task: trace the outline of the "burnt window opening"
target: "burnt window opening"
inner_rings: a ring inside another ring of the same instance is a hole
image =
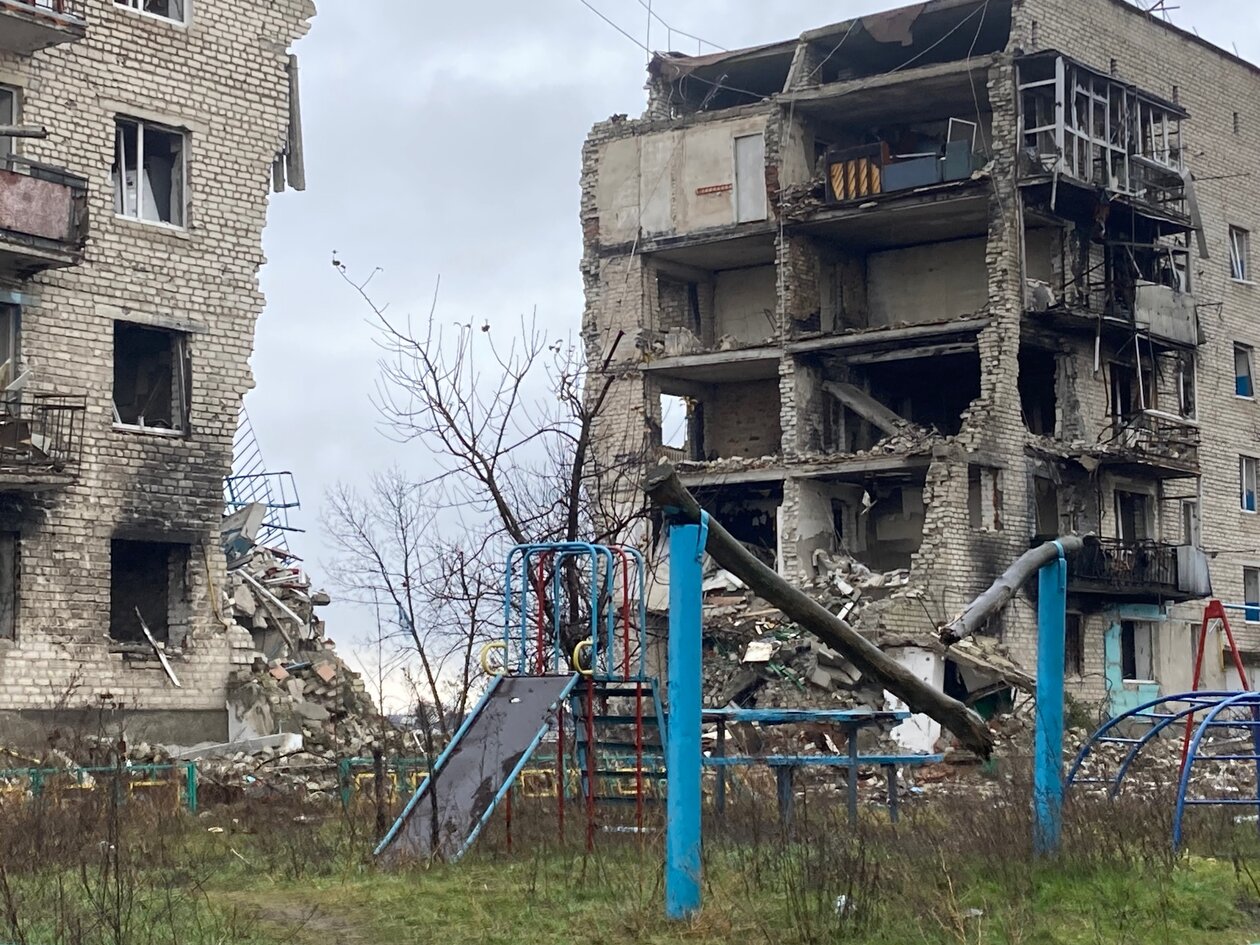
[[[1154,681],[1154,655],[1155,635],[1151,623],[1132,621],[1123,621],[1121,627],[1121,652],[1122,674],[1124,680],[1145,682]]]
[[[1057,401],[1056,397],[1057,361],[1053,352],[1031,348],[1024,348],[1018,353],[1019,375],[1018,385],[1024,422],[1029,432],[1037,435],[1054,436],[1057,432]]]
[[[128,118],[118,118],[116,124],[115,150],[112,171],[115,213],[123,217],[181,227],[185,226],[186,190],[186,134],[179,130]]]
[[[184,333],[147,327],[124,322],[115,322],[114,339],[114,422],[119,425],[169,433],[184,433],[188,432],[191,377],[188,338]]]
[[[184,544],[114,539],[111,544],[111,586],[109,635],[115,642],[147,644],[140,620],[157,642],[182,646],[188,630],[189,613],[187,583],[188,545]]]
[[[970,526],[973,530],[996,531],[1002,529],[1002,500],[1000,471],[994,468],[971,465],[968,469],[968,502]]]
[[[1034,480],[1035,524],[1035,537],[1054,538],[1061,533],[1058,487],[1054,481],[1046,477],[1036,476]]]
[[[1084,675],[1084,647],[1083,618],[1081,614],[1073,613],[1066,613],[1065,618],[1064,664],[1065,675],[1071,677],[1080,677]]]
[[[0,640],[16,640],[16,620],[19,590],[19,534],[11,531],[0,531]]]
[[[1114,496],[1117,538],[1123,542],[1132,543],[1150,540],[1155,537],[1155,506],[1154,497],[1148,494],[1116,489]]]
[[[186,23],[187,0],[114,0],[116,5],[180,23]]]

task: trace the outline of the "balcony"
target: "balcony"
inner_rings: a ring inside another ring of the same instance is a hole
[[[81,458],[86,397],[54,394],[24,394],[20,398],[0,406],[0,492],[35,492],[59,488],[70,484],[77,478]]]
[[[85,0],[0,0],[0,51],[25,56],[49,47],[82,39],[86,33],[84,10]]]
[[[0,168],[0,273],[28,277],[46,269],[67,267],[80,264],[87,233],[87,181],[56,168],[11,157],[9,169]]]
[[[1191,600],[1210,595],[1206,558],[1200,549],[1145,540],[1140,541],[1087,537],[1083,551],[1069,563],[1069,592],[1135,599],[1154,597],[1174,601]]]
[[[1167,479],[1195,476],[1199,473],[1200,431],[1197,424],[1172,415],[1152,410],[1147,410],[1127,417],[1113,419],[1100,438],[1099,448],[1090,451],[1101,464],[1116,472]]]

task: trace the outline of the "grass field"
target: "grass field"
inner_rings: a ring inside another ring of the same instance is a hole
[[[558,838],[550,810],[517,806],[511,853],[499,821],[464,862],[385,872],[372,863],[371,811],[314,810],[288,801],[216,807],[195,818],[150,804],[115,805],[105,791],[67,806],[30,802],[0,807],[0,941],[36,945],[133,945],[229,943],[587,943],[802,943],[1009,945],[1243,945],[1260,941],[1260,845],[1254,827],[1215,817],[1197,822],[1191,852],[1174,858],[1168,845],[1168,806],[1160,801],[1078,805],[1068,811],[1063,854],[1049,862],[1031,855],[1027,796],[1009,785],[999,799],[939,798],[912,809],[895,828],[873,810],[855,831],[826,799],[803,804],[791,836],[781,833],[771,805],[736,804],[725,822],[706,828],[704,910],[689,924],[664,921],[660,835],[598,834],[594,853],[586,853],[580,824],[571,823],[568,843]]]

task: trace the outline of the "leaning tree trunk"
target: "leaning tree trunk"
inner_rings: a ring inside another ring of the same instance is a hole
[[[927,684],[889,657],[845,622],[761,563],[710,515],[705,550],[717,563],[740,579],[750,588],[824,643],[842,654],[864,674],[875,680],[915,712],[928,715],[950,731],[967,747],[987,758],[993,749],[993,735],[981,718],[960,702]],[[643,488],[653,503],[673,516],[675,521],[699,523],[701,515],[700,505],[678,478],[672,466],[663,463],[648,475]]]

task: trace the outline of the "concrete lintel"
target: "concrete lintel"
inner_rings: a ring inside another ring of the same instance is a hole
[[[679,471],[679,480],[688,487],[732,485],[780,482],[785,478],[785,470],[780,466],[753,469],[706,472],[702,471],[690,472]]]
[[[804,479],[846,478],[846,477],[898,474],[926,470],[932,462],[932,457],[924,452],[917,454],[901,454],[874,456],[858,456],[791,470],[791,476]]]
[[[907,425],[907,421],[866,392],[850,383],[827,381],[822,384],[824,390],[833,396],[859,416],[868,421],[886,433],[893,434]]]
[[[751,362],[773,362],[777,365],[782,353],[780,348],[767,346],[723,351],[715,351],[690,355],[682,355],[658,359],[642,364],[643,371],[664,373],[682,369],[732,364],[745,364]]]
[[[897,346],[917,342],[930,343],[946,338],[968,334],[977,334],[990,324],[991,318],[965,318],[947,322],[887,329],[871,329],[840,335],[826,336],[787,344],[786,348],[789,353],[806,353],[825,350],[877,348],[883,346]]]
[[[924,66],[876,76],[831,83],[814,88],[785,93],[778,98],[781,103],[805,106],[817,102],[824,102],[861,92],[868,92],[921,83],[925,80],[956,77],[963,80],[971,73],[986,71],[1002,60],[1002,54],[996,53],[971,59]]]

